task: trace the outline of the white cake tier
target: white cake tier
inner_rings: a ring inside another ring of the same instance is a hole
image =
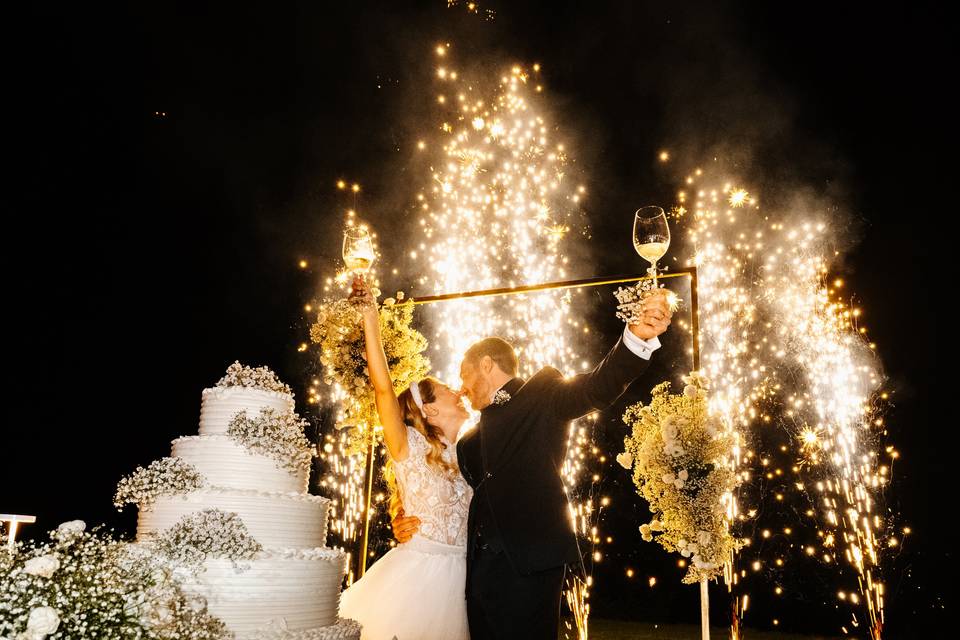
[[[339,550],[323,548],[297,553],[262,553],[252,560],[237,561],[237,567],[228,559],[207,559],[203,564],[203,571],[195,575],[184,572],[184,586],[187,591],[205,597],[211,614],[219,618],[240,638],[250,637],[256,632],[273,628],[291,632],[300,632],[333,625],[337,622],[341,586],[346,570],[346,554]]]
[[[216,387],[203,389],[199,431],[200,435],[217,434],[225,434],[231,420],[236,413],[246,410],[249,417],[255,417],[264,409],[272,409],[279,412],[293,411],[295,406],[293,397],[289,394],[248,387]]]
[[[172,442],[172,455],[190,464],[203,474],[209,484],[222,487],[278,492],[306,493],[309,471],[306,466],[296,474],[281,466],[273,459],[249,449],[227,436],[219,435],[184,436]]]
[[[313,495],[292,493],[268,493],[256,491],[215,487],[205,487],[188,493],[158,497],[153,504],[140,510],[137,528],[137,541],[147,542],[159,533],[175,524],[184,516],[207,509],[219,509],[223,511],[237,513],[246,526],[251,536],[266,548],[284,548],[308,549],[325,546],[326,541],[327,515],[330,504],[328,499]]]

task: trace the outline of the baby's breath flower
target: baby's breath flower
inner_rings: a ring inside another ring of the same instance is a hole
[[[304,430],[308,423],[293,412],[277,412],[271,409],[265,409],[256,417],[250,419],[245,410],[235,414],[228,426],[227,435],[242,445],[269,457],[280,467],[296,473],[309,466],[312,459],[314,448],[305,435]]]
[[[184,517],[174,525],[162,533],[154,542],[156,549],[163,555],[179,564],[198,569],[207,557],[227,558],[235,562],[252,559],[262,550],[262,545],[251,536],[246,526],[237,514],[216,509],[207,509]]]
[[[280,380],[272,370],[264,366],[255,368],[243,365],[236,360],[227,370],[225,376],[217,383],[216,387],[248,387],[277,392],[285,394],[293,395],[291,388]]]
[[[682,394],[671,394],[669,381],[654,387],[650,405],[639,404],[629,407],[624,416],[625,422],[632,427],[632,434],[625,439],[625,452],[620,455],[632,458],[633,479],[639,493],[648,503],[654,519],[639,530],[644,541],[656,540],[667,550],[692,559],[683,582],[692,583],[718,575],[731,552],[744,543],[729,532],[732,524],[722,501],[738,486],[740,479],[734,470],[732,449],[738,444],[738,434],[718,415],[712,415],[708,409],[708,380],[696,371],[682,378],[686,386]]]
[[[158,496],[188,492],[206,485],[205,478],[196,468],[179,458],[166,457],[152,462],[147,468],[139,467],[131,474],[121,479],[114,497],[114,504],[119,511],[127,504],[137,504],[142,507],[153,503]]]
[[[346,447],[348,453],[366,451],[369,439],[379,421],[373,391],[368,372],[361,314],[347,299],[323,301],[318,307],[316,321],[310,328],[311,341],[317,345],[323,370],[322,378],[327,385],[338,384],[347,394],[342,412],[343,417],[335,426],[340,430],[350,428],[347,432],[350,439]],[[404,297],[398,292],[392,305],[386,303],[379,309],[379,322],[383,345],[395,391],[399,393],[408,387],[410,383],[426,376],[431,366],[424,354],[428,345],[426,338],[412,326],[414,304],[395,304]]]
[[[19,542],[15,553],[0,550],[0,638],[39,640],[50,638],[96,638],[100,640],[124,640],[138,638],[146,640],[226,640],[230,635],[223,622],[207,613],[206,603],[186,594],[162,559],[144,546],[127,544],[97,530],[86,532],[83,521],[71,521],[50,532],[50,542]],[[163,615],[152,615],[153,611],[163,611]]]

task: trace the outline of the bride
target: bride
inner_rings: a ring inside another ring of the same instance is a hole
[[[459,393],[435,378],[429,377],[412,384],[398,396],[394,393],[380,334],[377,308],[371,292],[361,277],[354,279],[352,298],[361,303],[368,367],[394,479],[391,483],[391,512],[402,502],[405,516],[419,518],[419,531],[409,540],[389,551],[341,595],[340,615],[360,622],[363,628],[362,640],[453,640],[469,638],[465,594],[467,519],[472,490],[459,472],[455,445],[458,433],[469,416]]]

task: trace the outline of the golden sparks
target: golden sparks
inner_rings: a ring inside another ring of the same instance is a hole
[[[790,499],[787,489],[806,496],[821,508],[806,511],[823,544],[799,544],[792,547],[808,557],[816,557],[816,548],[842,546],[842,554],[824,553],[824,562],[832,565],[839,554],[854,569],[864,598],[847,601],[864,606],[874,634],[883,626],[883,585],[879,580],[880,549],[890,547],[885,541],[885,516],[878,504],[878,492],[888,483],[888,474],[875,451],[871,453],[869,431],[883,424],[873,400],[880,396],[880,377],[876,358],[856,325],[862,313],[845,305],[836,294],[843,280],[829,275],[831,263],[836,256],[827,219],[805,219],[788,210],[778,217],[761,212],[756,198],[745,188],[728,183],[714,188],[705,183],[705,173],[698,169],[689,174],[677,195],[678,205],[689,208],[688,237],[695,249],[687,264],[698,268],[701,340],[706,345],[702,353],[702,370],[713,382],[712,407],[745,430],[765,428],[774,424],[790,431],[792,445],[778,445],[777,455],[794,455],[797,462],[789,469],[796,479],[769,493],[768,498],[781,503]],[[758,457],[752,452],[742,452],[743,478],[749,482],[754,464],[770,482],[787,475],[769,453]],[[769,527],[760,527],[757,536],[761,541],[775,538]],[[783,537],[797,535],[793,528],[779,525]],[[761,562],[753,561],[753,572],[760,572]]]

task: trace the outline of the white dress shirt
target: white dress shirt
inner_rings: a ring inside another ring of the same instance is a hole
[[[629,326],[625,326],[623,337],[624,344],[631,352],[640,357],[649,360],[653,351],[660,348],[661,344],[657,336],[647,340],[642,339],[636,336],[633,332],[629,330]]]

